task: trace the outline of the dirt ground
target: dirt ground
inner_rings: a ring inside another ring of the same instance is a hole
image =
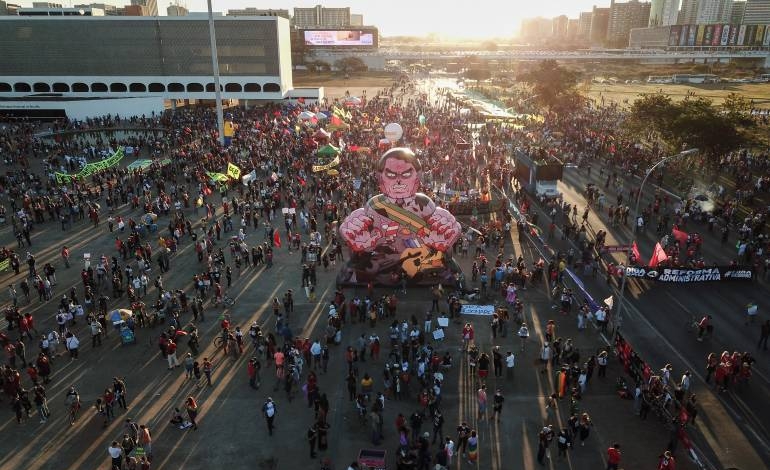
[[[599,100],[604,97],[606,102],[614,101],[620,104],[631,103],[642,93],[655,93],[662,90],[666,94],[676,101],[683,99],[690,94],[711,98],[717,106],[731,93],[743,94],[746,98],[754,101],[756,108],[770,109],[770,86],[766,84],[747,84],[735,83],[699,85],[649,84],[644,83],[640,84],[592,84],[588,87],[580,87],[581,92],[594,99]]]
[[[393,83],[394,77],[391,73],[369,73],[365,75],[353,75],[348,78],[332,73],[328,73],[312,74],[294,71],[293,82],[295,87],[310,87],[324,87],[326,96],[331,99],[344,97],[347,90],[353,96],[361,96],[366,91],[367,96],[371,97],[375,95],[377,91],[390,86]]]

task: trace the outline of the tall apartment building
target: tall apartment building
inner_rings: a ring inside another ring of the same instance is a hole
[[[733,0],[698,0],[697,3],[695,17],[695,24],[706,24],[725,23],[730,21]]]
[[[261,9],[250,7],[243,9],[232,9],[227,11],[227,16],[267,16],[282,17],[287,19],[291,19],[289,11],[285,9]]]
[[[131,0],[131,5],[136,6],[141,6],[146,7],[146,16],[158,16],[158,7],[157,0]],[[131,15],[134,16],[141,16],[139,15]]]
[[[175,17],[184,16],[189,16],[189,10],[183,6],[176,4],[172,4],[167,7],[167,16],[177,16]]]
[[[350,14],[350,25],[353,26],[364,26],[364,19],[363,14]]]
[[[729,24],[742,24],[745,11],[746,1],[734,1],[732,5]]]
[[[531,43],[540,43],[546,41],[551,37],[553,28],[553,21],[554,20],[540,17],[530,18],[522,20],[520,36],[524,39]]]
[[[609,47],[627,47],[631,29],[647,27],[649,22],[651,6],[650,2],[640,2],[637,0],[631,0],[627,2],[617,2],[613,0],[610,7],[609,20],[607,30],[607,43]]]
[[[594,6],[592,13],[589,40],[592,45],[603,45],[606,41],[609,23],[610,13],[610,8],[601,8]]]
[[[649,22],[649,27],[676,25],[679,12],[680,0],[652,0],[651,4]]]
[[[747,0],[743,19],[743,24],[770,24],[770,0]]]
[[[579,19],[569,19],[568,21],[567,34],[567,38],[574,41],[578,39],[579,27]]]
[[[697,13],[698,4],[698,0],[682,0],[682,5],[678,17],[677,24],[683,25],[688,24],[695,24],[695,21]]]
[[[579,23],[578,30],[578,38],[585,40],[589,38],[591,26],[592,12],[581,12],[578,19]]]
[[[561,15],[552,19],[552,25],[551,36],[555,38],[566,38],[567,34],[569,19],[566,15]]]
[[[315,7],[307,8],[294,8],[294,16],[293,18],[294,26],[299,28],[310,27],[331,27],[350,26],[351,22],[350,7],[338,8],[327,8],[317,4]]]

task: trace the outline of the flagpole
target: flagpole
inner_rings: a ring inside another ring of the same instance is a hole
[[[217,50],[214,20],[212,6],[212,0],[207,0],[208,11],[209,33],[212,68],[215,87],[215,95],[217,122],[218,133],[219,135],[218,141],[221,147],[224,145],[224,131],[223,110],[221,94],[220,75]]]
[[[676,154],[665,157],[660,160],[647,170],[638,190],[632,219],[633,227],[631,233],[631,238],[627,252],[627,260],[630,259],[631,250],[638,227],[637,220],[639,216],[639,208],[643,189],[649,176],[661,165],[672,159],[694,154],[698,152],[698,148],[692,148]],[[625,294],[627,278],[625,270],[622,275],[619,299],[615,315],[614,324],[614,332],[618,331],[622,324],[622,318],[625,301]]]

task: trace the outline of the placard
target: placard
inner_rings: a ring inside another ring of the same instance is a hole
[[[444,328],[448,327],[449,325],[449,318],[445,317],[439,317],[437,320],[438,326]]]
[[[441,329],[437,329],[432,332],[434,340],[442,340],[445,336],[444,331]]]
[[[493,315],[495,311],[495,307],[492,305],[475,305],[467,304],[461,306],[461,314],[476,315]]]

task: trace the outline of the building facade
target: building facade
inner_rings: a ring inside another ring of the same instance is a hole
[[[734,1],[732,5],[730,19],[730,24],[739,24],[743,23],[744,16],[746,4],[746,1]]]
[[[204,17],[7,17],[0,18],[0,50],[6,51],[3,60],[3,74],[0,78],[0,112],[24,106],[28,109],[45,106],[69,110],[66,115],[97,115],[109,112],[131,115],[161,112],[168,103],[183,100],[213,100],[215,96],[210,50],[208,20]],[[288,19],[275,17],[217,17],[215,21],[223,99],[244,100],[280,100],[291,96],[293,91]]]
[[[603,45],[606,41],[608,31],[610,12],[610,8],[604,8],[594,7],[592,12],[590,32],[589,42],[593,45]]]
[[[105,16],[115,16],[119,15],[118,9],[115,5],[100,3],[92,3],[90,4],[86,4],[74,5],[74,8],[79,9],[87,9],[85,8],[99,9],[103,11]]]
[[[678,16],[679,12],[680,0],[652,0],[650,10],[649,25],[650,27],[665,26],[677,24]]]
[[[606,39],[608,47],[627,47],[631,29],[646,27],[649,23],[651,4],[647,2],[640,2],[637,0],[631,0],[627,2],[612,2],[610,8]]]
[[[695,24],[705,24],[724,23],[729,22],[732,10],[732,0],[698,0],[697,5],[695,19]]]
[[[743,19],[743,23],[748,24],[770,24],[770,0],[747,0]]]
[[[158,16],[158,7],[157,0],[131,0],[131,5],[135,5],[142,6],[146,8],[146,16]]]
[[[566,38],[568,29],[569,19],[566,15],[560,15],[552,19],[552,25],[551,36],[554,38]]]
[[[167,15],[172,17],[177,16],[186,16],[189,14],[189,10],[183,6],[178,4],[174,5],[172,4],[167,7]]]
[[[285,18],[287,19],[291,19],[290,15],[288,10],[284,9],[261,9],[249,7],[250,8],[229,10],[227,12],[227,16],[272,16]]]
[[[313,27],[338,27],[351,25],[351,16],[349,7],[339,8],[327,8],[317,4],[315,7],[307,8],[294,8],[293,25],[298,28]]]
[[[579,16],[578,38],[584,40],[588,40],[590,35],[592,12],[581,12]]]
[[[19,8],[16,13],[20,16],[64,16],[68,17],[73,16],[105,16],[105,11],[98,8],[86,7],[65,8],[59,7],[32,7],[30,8]]]
[[[350,14],[350,25],[353,26],[364,26],[364,18],[363,14]]]

